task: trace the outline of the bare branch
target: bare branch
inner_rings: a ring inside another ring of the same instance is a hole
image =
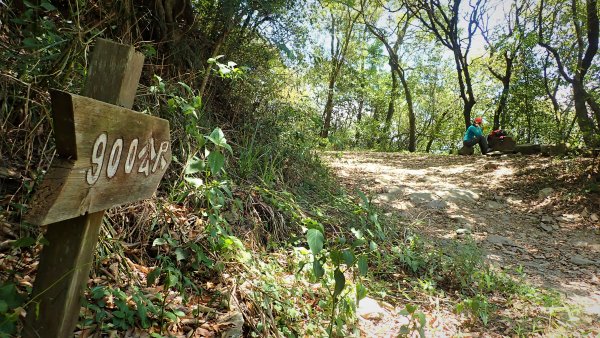
[[[600,24],[598,15],[597,0],[591,0],[587,2],[587,27],[588,47],[585,53],[585,55],[581,63],[582,69],[582,78],[584,77],[592,63],[594,57],[598,51],[599,43]]]
[[[578,12],[577,5],[577,0],[572,0],[571,3],[571,7],[572,21],[574,28],[575,32],[575,36],[577,44],[577,49],[578,61],[583,59],[584,42],[583,41],[580,23],[577,17],[577,10]]]

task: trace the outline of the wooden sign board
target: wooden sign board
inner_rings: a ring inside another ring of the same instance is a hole
[[[169,121],[89,98],[60,91],[51,91],[51,97],[57,150],[59,157],[54,159],[50,168],[32,200],[26,221],[33,224],[42,225],[53,223],[110,208],[114,206],[149,198],[153,195],[171,160],[171,146],[168,122]]]
[[[28,221],[37,224],[48,224],[45,236],[49,243],[43,247],[22,333],[23,338],[51,337],[62,338],[72,338],[79,316],[81,294],[88,281],[89,272],[94,260],[94,253],[105,209],[119,204],[132,202],[152,196],[171,159],[171,149],[168,121],[131,111],[143,64],[144,57],[131,46],[125,45],[98,38],[91,57],[82,96],[57,91],[51,92],[57,155],[31,201]]]

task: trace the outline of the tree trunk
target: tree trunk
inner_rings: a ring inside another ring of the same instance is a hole
[[[476,102],[474,97],[470,75],[468,69],[468,65],[466,61],[466,57],[463,57],[462,52],[459,45],[452,46],[455,59],[456,68],[460,91],[460,96],[463,101],[463,114],[465,126],[465,131],[471,124],[471,113],[472,109]]]
[[[385,120],[384,134],[388,134],[391,125],[391,121],[393,117],[393,115],[395,111],[395,101],[397,97],[398,91],[398,82],[396,77],[395,72],[392,71],[390,74],[391,76],[392,84],[389,102],[388,107],[388,109]]]
[[[532,135],[532,121],[531,117],[532,113],[530,110],[529,98],[527,95],[525,98],[525,108],[526,112],[525,113],[527,117],[527,143],[531,143]]]
[[[496,78],[502,82],[503,88],[500,97],[498,105],[494,113],[493,126],[493,130],[501,129],[506,128],[504,124],[505,120],[506,106],[509,94],[510,88],[510,82],[512,74],[513,65],[513,61],[514,55],[510,56],[505,52],[504,58],[506,63],[506,67],[504,75],[497,74],[489,65],[488,68]]]
[[[586,97],[586,101],[593,113],[596,120],[598,130],[600,130],[600,106],[589,93],[585,92]]]
[[[353,28],[359,14],[353,17],[350,16],[350,12],[348,10],[348,17],[349,21],[344,29],[343,40],[340,47],[340,41],[338,41],[337,47],[335,43],[336,39],[336,21],[333,12],[330,12],[331,18],[331,29],[330,34],[331,40],[330,44],[332,61],[332,67],[329,80],[327,99],[323,115],[324,123],[320,135],[323,138],[327,138],[331,127],[332,114],[333,110],[333,96],[335,87],[335,83],[339,74],[344,61],[349,43],[352,38]]]
[[[586,146],[592,148],[597,147],[600,143],[600,139],[593,120],[588,114],[586,102],[589,104],[598,123],[598,128],[600,128],[600,109],[592,97],[587,94],[584,85],[585,76],[592,65],[593,60],[599,48],[600,22],[597,7],[597,0],[590,0],[586,1],[586,22],[579,22],[578,17],[577,2],[573,0],[571,6],[573,24],[575,27],[575,36],[577,43],[577,67],[573,70],[574,75],[572,78],[568,75],[563,62],[557,50],[547,43],[543,41],[542,22],[544,5],[543,0],[540,5],[538,13],[539,39],[538,44],[543,47],[552,54],[556,61],[559,72],[564,79],[571,84],[573,91],[573,98],[577,122],[580,128]],[[582,25],[587,26],[587,47],[585,47],[583,34],[581,29]]]
[[[405,74],[403,69],[397,69],[403,87],[407,104],[408,111],[409,125],[409,143],[408,148],[409,152],[415,152],[416,148],[416,121],[413,106],[412,96],[408,84],[406,80]]]
[[[583,138],[586,146],[592,148],[598,146],[598,141],[594,137],[595,135],[594,124],[591,118],[589,117],[586,105],[586,91],[577,75],[573,80],[572,84],[573,92],[573,96],[576,114],[577,118],[577,122],[582,133]]]
[[[357,115],[357,122],[360,122],[362,118],[363,108],[364,108],[365,94],[365,83],[366,81],[364,73],[365,69],[365,59],[364,54],[363,56],[361,52],[360,73],[360,92],[359,105]],[[365,42],[366,40],[367,30],[367,26],[365,24],[365,27],[362,38]]]
[[[501,124],[500,116],[504,113],[506,106],[507,101],[510,87],[510,77],[503,82],[503,88],[497,108],[494,113],[493,130],[501,129],[505,127]]]
[[[427,144],[426,149],[427,154],[431,151],[431,147],[434,141],[437,136],[446,116],[447,116],[450,111],[451,110],[445,110],[441,115],[438,120],[434,122],[433,129],[434,130],[430,133],[430,137]]]
[[[464,106],[463,111],[464,121],[466,126],[465,131],[471,124],[471,115],[472,109],[475,104],[475,101],[473,100],[469,100],[464,102]]]
[[[325,106],[323,115],[324,123],[320,135],[323,138],[327,138],[330,130],[332,117],[333,107],[333,97],[335,85],[335,76],[332,74],[330,77],[328,89],[327,100]]]
[[[394,71],[392,70],[390,74],[392,80],[392,84],[389,101],[388,108],[384,123],[384,128],[379,138],[379,144],[382,145],[389,140],[390,134],[391,123],[395,110],[395,102],[398,95],[398,82]],[[390,61],[390,65],[392,68],[394,67]]]

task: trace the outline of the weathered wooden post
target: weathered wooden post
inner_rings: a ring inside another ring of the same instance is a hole
[[[49,170],[32,200],[26,221],[38,225],[48,225],[45,237],[50,244],[43,246],[32,296],[34,300],[28,310],[23,337],[72,337],[79,315],[81,294],[87,282],[104,212],[110,207],[152,197],[171,160],[169,124],[166,120],[131,111],[143,64],[143,55],[134,51],[134,47],[98,39],[91,58],[88,76],[81,96],[59,91],[51,91],[53,121],[58,157],[54,159]]]

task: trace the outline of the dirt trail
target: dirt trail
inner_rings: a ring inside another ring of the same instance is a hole
[[[581,189],[564,180],[561,174],[569,174],[555,168],[557,161],[547,158],[534,156],[470,157],[363,152],[351,153],[326,153],[326,158],[332,168],[349,189],[358,188],[372,195],[375,201],[414,224],[422,235],[438,241],[450,240],[469,232],[486,253],[486,257],[491,263],[508,271],[513,271],[521,265],[530,282],[538,286],[558,290],[567,295],[571,302],[581,306],[586,313],[595,316],[600,315],[600,233],[599,228],[600,200],[586,200],[587,205],[579,204],[573,194]]]

